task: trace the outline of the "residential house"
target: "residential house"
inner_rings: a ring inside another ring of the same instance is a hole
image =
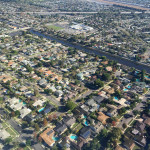
[[[70,128],[75,124],[76,120],[74,117],[70,117],[66,116],[67,117],[64,117],[63,121],[66,125],[69,129]]]
[[[104,125],[106,125],[106,121],[109,117],[104,114],[105,113],[99,112],[98,111],[98,115],[97,119]]]
[[[126,137],[124,139],[123,146],[128,150],[133,150],[133,149],[135,145],[134,141],[133,140]]]
[[[49,146],[50,146],[50,147],[54,145],[55,141],[54,141],[53,137],[55,133],[53,129],[49,128],[47,128],[44,132],[40,134],[40,136],[45,143]]]
[[[24,108],[20,110],[20,117],[23,118],[31,112],[32,111],[28,108]]]
[[[54,127],[54,131],[58,133],[60,135],[64,133],[67,129],[67,128],[66,124],[62,123],[63,122],[58,122],[55,128]]]
[[[108,108],[107,113],[105,114],[111,117],[113,117],[117,115],[117,107],[113,105],[108,104],[106,105]]]
[[[96,135],[96,131],[93,127],[89,126],[85,126],[87,127],[83,127],[80,131],[80,136],[85,139],[87,140],[88,138],[93,137]]]

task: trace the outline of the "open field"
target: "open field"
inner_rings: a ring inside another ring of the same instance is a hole
[[[45,26],[49,29],[52,29],[58,31],[63,29],[63,28],[53,25],[47,25]]]

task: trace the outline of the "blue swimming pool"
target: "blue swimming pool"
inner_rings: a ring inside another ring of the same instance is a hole
[[[45,108],[44,107],[38,110],[40,111],[37,112],[40,112],[44,110]]]
[[[130,86],[126,87],[129,89],[132,87]]]
[[[55,141],[57,141],[61,138],[53,136],[52,139]]]
[[[150,79],[150,77],[148,76],[144,76],[149,79]]]
[[[84,124],[86,126],[88,126],[89,125],[87,121],[85,121]]]
[[[83,118],[86,119],[88,117],[84,115]]]
[[[123,89],[123,91],[128,91],[128,89]]]
[[[114,97],[115,100],[119,100],[118,97]]]
[[[73,134],[71,136],[70,134],[70,139],[75,140],[77,140],[78,136]]]
[[[136,82],[140,82],[140,79],[136,79]]]

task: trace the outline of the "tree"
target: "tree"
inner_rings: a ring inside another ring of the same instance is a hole
[[[8,145],[11,141],[12,143],[12,138],[10,137],[9,137],[5,139],[5,144]]]
[[[36,122],[35,126],[35,130],[38,131],[39,131],[39,126]]]
[[[124,122],[122,126],[124,129],[127,128],[127,126]]]
[[[43,123],[44,126],[47,126],[48,123],[46,118],[44,118]]]
[[[67,109],[72,111],[77,105],[73,102],[71,101],[68,101],[66,105],[66,107],[69,108]]]
[[[28,146],[31,146],[31,140],[28,139],[26,142],[27,147]]]
[[[42,142],[42,139],[39,135],[38,140],[40,142]]]
[[[111,76],[110,75],[109,73],[103,73],[102,78],[102,80],[107,81],[109,81]]]
[[[98,79],[96,80],[95,80],[94,84],[100,88],[104,86],[104,82],[99,79]]]
[[[11,116],[14,117],[15,117],[15,112],[13,112],[15,111],[11,112]]]
[[[141,75],[141,80],[144,81],[145,77],[145,75],[146,71],[144,70],[142,70]]]
[[[20,115],[20,113],[17,109],[17,111],[15,111],[15,115],[18,116]]]
[[[124,107],[123,107],[117,111],[120,113],[118,114],[122,115],[126,112],[126,108]]]
[[[137,110],[133,110],[133,113],[135,116],[139,114],[140,112]]]
[[[37,96],[39,95],[39,92],[37,86],[34,90],[34,95]]]
[[[48,118],[50,122],[53,120],[53,116],[51,115],[49,115]]]

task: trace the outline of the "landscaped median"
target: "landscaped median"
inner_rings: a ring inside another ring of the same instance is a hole
[[[5,130],[9,133],[12,138],[18,137],[19,135],[19,133],[12,127],[10,126],[12,125],[10,125],[4,121],[3,121],[2,125]]]

